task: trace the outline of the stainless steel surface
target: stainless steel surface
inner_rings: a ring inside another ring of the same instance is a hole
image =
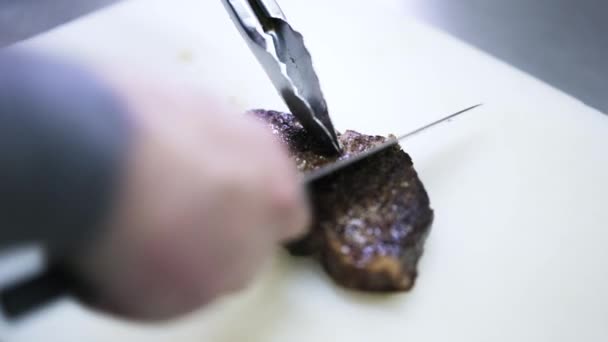
[[[226,8],[241,34],[291,111],[298,119],[305,129],[318,138],[319,142],[330,152],[337,153],[341,151],[335,130],[329,116],[327,105],[321,90],[318,77],[315,72],[310,54],[304,44],[302,35],[290,26],[278,4],[272,0],[222,0]]]
[[[361,153],[351,156],[344,156],[344,158],[326,166],[320,168],[309,173],[304,176],[304,183],[309,184],[315,181],[360,161],[365,159],[401,142],[402,141],[424,131],[441,123],[446,122],[455,117],[482,105],[483,104],[477,104],[470,107],[466,108],[437,120],[397,137],[390,139],[383,143]]]
[[[451,34],[573,96],[590,106],[608,114],[608,0],[515,0],[503,1],[481,0],[402,0],[406,11]]]
[[[53,28],[64,23],[103,7],[110,5],[120,0],[54,0],[50,1],[46,0],[0,0],[0,47],[7,45]]]

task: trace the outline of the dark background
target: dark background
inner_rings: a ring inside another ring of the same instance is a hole
[[[418,17],[536,77],[608,114],[608,0],[404,0],[404,11],[413,11]],[[113,0],[0,0],[0,46],[22,39],[88,12],[117,1]],[[199,0],[204,1],[220,1],[216,0]]]

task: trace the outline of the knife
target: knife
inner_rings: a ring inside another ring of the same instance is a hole
[[[339,160],[315,170],[309,172],[304,175],[303,183],[307,185],[359,162],[383,151],[391,147],[396,145],[400,142],[438,125],[482,105],[481,103],[480,103],[461,110],[425,125],[402,135],[388,139],[387,141],[348,158]]]
[[[76,278],[61,268],[51,266],[44,272],[23,282],[0,290],[0,322],[4,318],[10,320],[14,320],[19,318],[42,305],[65,295],[81,294],[87,289]],[[303,181],[304,185],[308,185],[344,169],[381,152],[409,138],[482,105],[478,104],[441,118],[398,137],[392,138],[381,144],[346,159],[343,159],[305,174]]]

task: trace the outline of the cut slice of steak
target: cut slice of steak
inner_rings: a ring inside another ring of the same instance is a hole
[[[290,253],[298,255],[318,255],[324,267],[333,279],[342,286],[369,291],[405,291],[413,287],[417,274],[417,263],[423,251],[424,243],[433,219],[433,212],[429,205],[429,198],[414,168],[410,157],[398,145],[386,150],[313,183],[310,189],[310,195],[314,211],[313,227],[308,236],[289,245]],[[300,172],[308,172],[338,159],[346,158],[385,141],[386,137],[365,135],[351,130],[338,135],[345,151],[341,157],[330,157],[319,154],[321,150],[291,114],[273,111],[253,110],[253,114],[266,122],[273,131],[288,147]]]

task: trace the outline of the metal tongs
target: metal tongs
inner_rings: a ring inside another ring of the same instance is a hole
[[[232,19],[250,48],[282,97],[289,109],[308,132],[315,137],[328,154],[341,154],[341,147],[328,113],[328,109],[321,90],[318,78],[314,70],[310,54],[305,46],[302,35],[291,27],[276,1],[272,0],[222,0]]]

